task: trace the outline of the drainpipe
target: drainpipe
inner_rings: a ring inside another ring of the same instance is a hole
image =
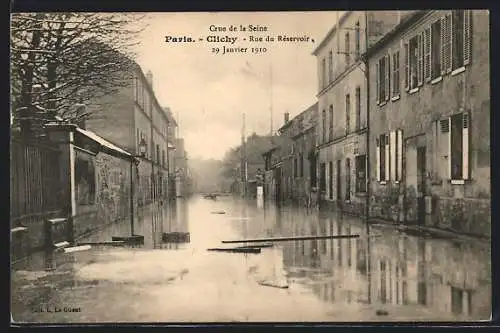
[[[367,239],[367,253],[366,257],[367,263],[368,287],[368,302],[370,305],[372,301],[371,292],[371,246],[369,218],[369,209],[371,189],[371,183],[370,172],[371,166],[369,162],[370,158],[370,88],[369,65],[368,57],[366,56],[369,45],[368,22],[369,24],[368,15],[369,11],[365,11],[365,57],[364,61],[365,67],[367,103],[366,104],[367,125],[366,138],[366,177],[367,179],[365,217],[365,223]]]

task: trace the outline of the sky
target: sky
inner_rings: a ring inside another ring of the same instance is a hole
[[[145,73],[150,70],[153,74],[153,89],[161,105],[170,107],[179,124],[179,135],[185,139],[186,149],[189,157],[221,159],[229,148],[239,145],[241,140],[243,114],[245,114],[245,134],[269,134],[271,130],[271,113],[274,132],[283,124],[285,112],[289,112],[291,118],[316,102],[317,84],[317,62],[312,53],[336,22],[339,12],[328,12],[238,13],[148,13],[148,26],[141,35],[137,51],[137,60]],[[210,43],[206,41],[207,36],[238,37],[236,44],[225,43]],[[211,50],[217,47],[221,50],[223,45],[227,47],[247,47],[247,53],[215,53]],[[231,25],[238,27],[252,25],[267,28],[267,31],[245,32],[228,30]],[[309,42],[277,42],[278,34],[293,37],[309,36]],[[194,38],[197,42],[165,42],[165,36],[180,37],[186,36]],[[275,37],[275,42],[248,42],[249,37]],[[265,53],[251,53],[251,46],[267,48]],[[226,31],[210,32],[210,25],[225,27]]]

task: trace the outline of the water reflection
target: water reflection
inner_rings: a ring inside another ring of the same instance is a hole
[[[266,213],[267,222],[274,224],[273,235],[278,236],[307,235],[360,234],[360,238],[353,239],[319,240],[284,242],[280,244],[283,248],[283,261],[289,277],[296,283],[309,286],[313,293],[325,302],[346,304],[367,303],[389,309],[397,313],[405,308],[425,308],[434,312],[460,320],[489,318],[491,311],[491,291],[490,250],[488,245],[483,243],[434,238],[406,234],[387,226],[368,226],[359,219],[338,214],[306,214],[299,208],[283,207],[280,213],[272,214]],[[276,216],[275,222],[268,217]]]

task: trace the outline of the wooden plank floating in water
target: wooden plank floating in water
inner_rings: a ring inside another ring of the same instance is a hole
[[[261,253],[261,249],[260,248],[242,247],[239,247],[235,248],[210,248],[206,250],[209,251],[224,252],[237,253],[252,253],[256,254]]]
[[[82,251],[91,249],[91,246],[89,245],[82,245],[84,246],[79,246],[67,248],[64,248],[64,252],[67,253]]]
[[[118,246],[125,245],[128,243],[124,241],[106,241],[104,242],[80,242],[76,244],[78,246],[89,245],[93,246],[91,245],[97,246],[97,245],[101,246],[103,245]]]
[[[257,281],[259,285],[265,286],[283,289],[289,288],[288,284],[286,282],[280,281],[264,280],[261,280]]]
[[[144,243],[144,236],[142,235],[133,235],[131,236],[114,236],[112,237],[112,241],[122,241],[128,244],[133,245],[143,245]]]
[[[239,248],[269,248],[274,246],[274,244],[259,244],[255,245],[250,245],[236,247]]]
[[[254,243],[259,242],[270,242],[287,241],[306,240],[329,239],[336,239],[353,238],[357,238],[361,237],[357,234],[352,235],[341,235],[319,236],[303,236],[289,237],[267,238],[256,239],[236,240],[230,240],[222,241],[222,243],[241,243],[250,242]]]

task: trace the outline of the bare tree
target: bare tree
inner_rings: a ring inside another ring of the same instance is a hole
[[[137,43],[138,34],[145,28],[144,16],[132,13],[19,13],[11,15],[11,86],[13,126],[20,126],[23,131],[28,132],[38,125],[57,116],[70,120],[86,115],[76,113],[75,105],[104,94],[112,93],[115,89],[130,83],[127,76],[135,66],[133,48]]]

